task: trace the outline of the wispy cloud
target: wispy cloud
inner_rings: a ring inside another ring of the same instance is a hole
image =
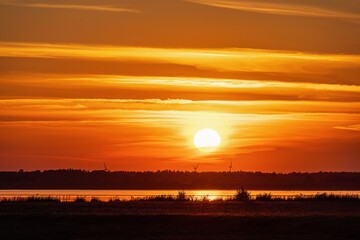
[[[157,99],[8,99],[0,101],[0,117],[10,117],[9,119],[25,121],[34,120],[42,121],[47,120],[49,121],[70,120],[78,121],[83,120],[93,120],[106,121],[123,120],[127,121],[131,118],[142,119],[150,117],[156,119],[163,118],[164,114],[167,114],[169,119],[174,118],[194,118],[197,114],[201,116],[205,114],[220,115],[226,116],[232,118],[241,119],[242,116],[255,114],[263,116],[267,115],[269,116],[278,114],[282,115],[289,114],[286,118],[300,118],[290,114],[305,114],[301,117],[309,119],[312,114],[322,114],[319,119],[326,119],[326,114],[337,114],[343,117],[347,115],[349,119],[357,119],[360,112],[360,102],[349,103],[329,102],[289,101],[197,101],[182,99],[169,99],[165,100]],[[1,118],[0,123],[8,120]]]
[[[0,96],[4,98],[22,97],[35,98],[41,97],[76,98],[125,99],[131,98],[140,100],[147,99],[173,99],[171,100],[160,100],[167,103],[172,104],[176,98],[178,103],[188,103],[181,99],[197,100],[258,101],[275,100],[282,100],[297,101],[306,100],[310,101],[347,102],[360,102],[360,85],[354,85],[311,83],[287,82],[264,80],[247,80],[212,78],[180,77],[134,76],[110,75],[73,75],[53,74],[49,75],[37,74],[29,74],[7,75],[1,75],[2,80],[0,84]],[[79,95],[82,88],[87,90]]]
[[[337,129],[347,130],[356,131],[360,131],[360,124],[354,124],[356,125],[341,126],[333,127]]]
[[[0,42],[0,56],[9,57],[50,58],[76,58],[85,59],[108,60],[115,61],[119,60],[128,61],[141,61],[153,63],[166,63],[192,66],[201,69],[213,71],[254,72],[313,73],[320,73],[322,74],[335,69],[350,68],[354,68],[358,69],[360,65],[360,55],[328,54],[322,54],[288,51],[284,51],[257,49],[243,49],[239,48],[225,49],[187,49],[165,48],[145,48],[92,45],[58,44],[28,43]]]
[[[322,17],[335,18],[350,19],[359,22],[360,20],[360,15],[358,14],[336,11],[323,8],[316,7],[304,5],[283,3],[264,2],[256,1],[243,1],[221,0],[184,0],[184,1],[196,3],[210,6],[241,10],[242,11],[256,12],[270,14],[286,15],[299,16]]]
[[[140,13],[141,11],[133,9],[124,8],[120,8],[111,6],[91,5],[82,5],[62,4],[55,4],[35,3],[20,3],[5,1],[0,1],[0,4],[3,5],[19,7],[41,8],[62,9],[78,10],[97,11],[121,12],[136,13]]]
[[[86,75],[48,74],[26,74],[8,75],[4,74],[2,77],[2,82],[20,84],[22,83],[49,87],[53,86],[58,87],[62,85],[68,85],[66,86],[76,85],[100,87],[107,85],[113,87],[122,85],[138,87],[142,86],[147,88],[152,86],[177,87],[188,87],[195,88],[199,87],[205,89],[214,89],[217,91],[221,91],[221,89],[227,89],[236,91],[236,89],[248,89],[254,91],[258,89],[267,89],[276,90],[277,93],[283,89],[288,92],[291,89],[296,89],[296,91],[307,90],[315,90],[318,95],[320,91],[335,91],[360,93],[360,85],[334,84],[299,82],[291,82],[264,80],[246,80],[240,79],[218,78],[183,77],[144,76],[112,75],[109,74],[105,75],[98,74],[90,75]]]

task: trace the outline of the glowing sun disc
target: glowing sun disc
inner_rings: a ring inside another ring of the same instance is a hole
[[[194,139],[194,143],[196,147],[200,150],[211,151],[213,150],[220,145],[221,141],[221,138],[217,131],[216,131],[212,129],[201,129],[195,134]]]

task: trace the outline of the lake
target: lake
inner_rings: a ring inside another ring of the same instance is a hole
[[[112,199],[127,200],[143,198],[148,196],[167,195],[177,196],[179,190],[0,190],[0,199],[9,198],[25,198],[31,196],[45,197],[49,196],[58,198],[62,201],[72,201],[79,197],[82,197],[89,201],[92,198],[96,198],[102,201],[108,201]],[[305,196],[310,196],[319,193],[332,193],[340,195],[344,195],[348,194],[353,195],[360,195],[360,191],[299,191],[257,190],[249,191],[253,197],[254,196],[265,193],[270,193],[274,196],[289,197],[301,194]],[[193,196],[194,198],[201,199],[205,197],[210,200],[221,198],[225,199],[233,196],[236,192],[236,190],[185,190],[187,196]]]

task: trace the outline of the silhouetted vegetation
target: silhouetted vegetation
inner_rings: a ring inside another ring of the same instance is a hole
[[[167,195],[148,196],[144,197],[146,198],[142,198],[139,200],[152,201],[187,201],[194,200],[190,197],[187,197],[186,194],[186,192],[182,190],[180,190],[177,196]]]
[[[289,197],[287,196],[274,196],[270,193],[263,193],[265,194],[260,194],[256,196],[254,200],[257,201],[344,201],[342,200],[349,201],[360,201],[360,199],[358,195],[348,195],[350,194],[342,195],[337,194],[329,193],[331,194],[325,193],[318,193],[314,195],[308,196],[303,195],[301,194],[294,196]]]
[[[185,201],[186,199],[186,195],[185,191],[181,190],[178,192],[177,199],[177,200],[181,201]]]
[[[120,171],[116,172],[100,171],[90,171],[67,169],[69,170],[53,170],[28,172],[24,171],[14,172],[0,172],[0,189],[240,189],[241,186],[245,186],[250,190],[356,190],[360,190],[360,173],[356,172],[329,172],[307,173],[290,173],[286,174],[278,173],[245,172],[241,171],[235,172],[197,172],[167,171],[145,172],[134,172]]]
[[[73,201],[76,202],[86,202],[86,198],[84,197],[78,197]]]
[[[98,198],[94,197],[92,197],[90,201],[91,202],[100,202],[100,200]]]
[[[238,201],[247,201],[251,200],[251,196],[249,192],[244,189],[244,187],[241,187],[241,190],[237,190],[236,195],[235,193],[234,199]]]
[[[237,190],[235,196],[223,197],[212,199],[212,201],[253,201],[251,202],[257,201],[261,202],[262,201],[360,201],[359,195],[341,195],[330,193],[318,193],[314,195],[310,195],[306,196],[301,194],[294,196],[274,196],[270,193],[265,193],[257,195],[252,196],[249,191],[248,191],[241,187],[241,190]],[[154,201],[158,202],[167,201],[190,201],[194,202],[205,201],[211,201],[207,195],[201,196],[197,196],[187,195],[184,190],[180,190],[177,195],[162,195],[148,196],[136,198],[133,198],[129,200],[121,200],[117,198],[110,199],[107,201],[111,203],[118,202],[125,202],[129,201],[133,202],[138,201]],[[61,202],[60,198],[48,196],[47,197],[37,196],[31,196],[27,197],[2,198],[0,202]],[[83,196],[79,196],[72,200],[67,199],[66,202],[105,202],[96,197],[92,197],[89,201]]]
[[[110,198],[108,202],[121,202],[125,200],[121,200],[118,198],[111,198],[111,200]]]
[[[36,196],[30,196],[28,197],[23,197],[5,198],[1,199],[1,202],[60,202],[60,199],[55,197],[48,196],[44,197]]]
[[[159,195],[155,196],[147,196],[143,198],[137,200],[152,201],[175,201],[177,200],[176,197],[175,197],[171,195]]]
[[[347,194],[345,195],[341,195],[322,193],[317,193],[317,194],[309,198],[312,200],[325,201],[330,201],[347,200],[354,200],[358,201],[359,200],[359,196],[357,195],[351,195]]]
[[[259,194],[258,197],[257,195],[255,200],[260,201],[272,201],[273,199],[272,194],[270,193],[265,193],[263,194]]]

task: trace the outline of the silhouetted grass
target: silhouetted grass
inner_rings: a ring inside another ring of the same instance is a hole
[[[332,194],[322,193],[318,193],[314,196],[310,198],[313,200],[324,201],[331,201],[348,200],[360,200],[358,195],[348,195],[350,194],[342,195],[338,195],[331,193]]]
[[[256,195],[255,201],[359,201],[360,199],[358,195],[349,195],[351,194],[342,195],[331,193],[330,194],[326,193],[318,193],[314,195],[308,196],[302,195],[302,194],[291,197],[284,196],[280,197],[276,197],[274,196],[270,193],[265,193],[257,196]]]
[[[76,202],[86,202],[86,198],[84,197],[79,197],[79,196],[73,201]]]
[[[256,196],[251,196],[250,192],[241,187],[241,190],[237,190],[236,194],[232,196],[228,197],[220,197],[212,199],[207,195],[197,197],[192,195],[187,195],[184,190],[180,190],[177,195],[164,195],[148,196],[141,198],[133,198],[130,200],[122,200],[118,198],[109,199],[108,202],[115,202],[138,201],[183,201],[191,201],[196,202],[201,201],[205,202],[206,201],[360,201],[359,195],[353,195],[349,194],[343,195],[331,193],[318,193],[314,195],[304,195],[300,194],[295,196],[275,196],[270,193],[266,193],[260,194]],[[86,197],[82,196],[79,196],[72,200],[68,199],[65,200],[58,197],[46,196],[47,197],[35,196],[30,196],[27,197],[0,198],[0,202],[59,202],[63,201],[68,202],[103,202],[98,198],[93,196],[90,200],[86,200]]]
[[[177,196],[170,195],[166,195],[148,196],[146,197],[139,200],[150,201],[191,201],[195,200],[191,197],[186,196],[186,192],[183,190],[179,190]]]
[[[176,201],[176,198],[170,195],[158,195],[156,196],[147,196],[144,198],[139,200],[150,201]]]
[[[255,200],[258,201],[271,201],[275,200],[272,195],[271,193],[263,193],[265,194],[260,194],[256,196]]]
[[[38,196],[30,196],[28,197],[23,197],[5,198],[1,199],[1,202],[60,202],[60,199],[55,197],[48,196],[44,197]]]

